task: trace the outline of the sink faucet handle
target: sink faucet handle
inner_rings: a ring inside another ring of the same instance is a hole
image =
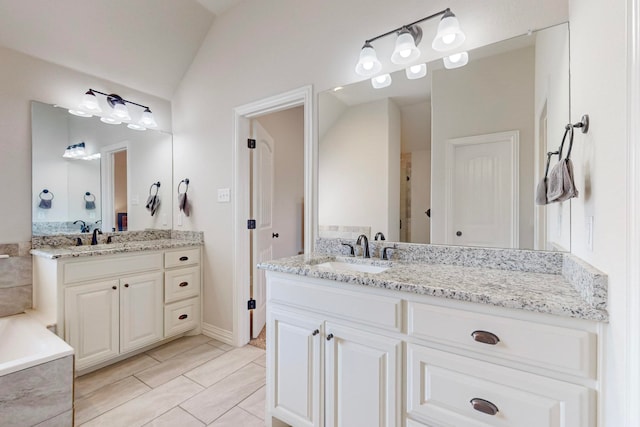
[[[350,243],[342,242],[344,243],[340,243],[344,246],[348,246],[350,249],[350,256],[355,256],[355,251],[354,246]]]
[[[390,249],[393,250],[397,250],[397,244],[392,245],[394,246],[388,246],[383,248],[381,259],[384,260],[389,260],[388,250]]]

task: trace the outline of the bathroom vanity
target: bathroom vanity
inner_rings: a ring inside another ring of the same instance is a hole
[[[598,362],[600,327],[607,319],[603,299],[586,300],[570,281],[579,277],[603,296],[602,276],[585,266],[567,258],[569,254],[552,255],[555,272],[518,271],[481,267],[492,264],[486,249],[477,260],[480,265],[455,265],[411,260],[386,262],[323,254],[300,256],[261,264],[267,275],[267,425],[318,426],[515,426],[522,427],[567,426],[596,427],[597,423],[597,396],[600,385]],[[505,256],[498,262],[508,267]]]
[[[77,373],[112,362],[189,331],[198,333],[201,323],[201,245],[189,240],[166,239],[103,245],[41,249],[33,250],[34,278],[34,310],[47,325],[56,325],[57,334],[75,349],[75,367]]]

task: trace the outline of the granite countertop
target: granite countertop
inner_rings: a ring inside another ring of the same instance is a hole
[[[202,242],[190,239],[159,239],[136,241],[117,242],[106,244],[74,246],[41,247],[30,251],[31,255],[52,259],[57,259],[73,257],[84,257],[91,256],[110,255],[122,253],[187,247],[198,246],[202,246]]]
[[[257,266],[265,270],[287,273],[354,284],[484,304],[596,321],[608,321],[608,314],[606,310],[595,307],[587,302],[569,281],[562,274],[554,274],[506,270],[419,262],[397,261],[387,261],[347,257],[325,254],[309,254],[296,256],[262,263]],[[331,261],[367,264],[388,267],[385,271],[373,274],[356,271],[333,270],[319,265]]]

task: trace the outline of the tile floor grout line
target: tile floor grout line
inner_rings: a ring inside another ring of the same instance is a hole
[[[192,381],[206,389],[216,384],[234,374],[249,365],[253,363],[253,361],[249,361],[237,369],[225,376],[221,378],[217,381],[207,386],[203,384],[198,382],[197,380],[186,377],[188,378]],[[194,369],[192,369],[182,374],[185,376]],[[215,359],[210,359],[213,360]]]

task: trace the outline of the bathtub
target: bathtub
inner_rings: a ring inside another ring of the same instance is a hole
[[[45,363],[65,356],[73,354],[73,349],[64,341],[26,314],[20,314],[12,316],[0,318],[0,376],[2,376],[37,365]]]
[[[8,317],[0,318],[0,418],[2,426],[13,427],[34,425],[47,421],[47,425],[68,426],[73,425],[73,349],[65,342],[27,314],[20,314]]]

